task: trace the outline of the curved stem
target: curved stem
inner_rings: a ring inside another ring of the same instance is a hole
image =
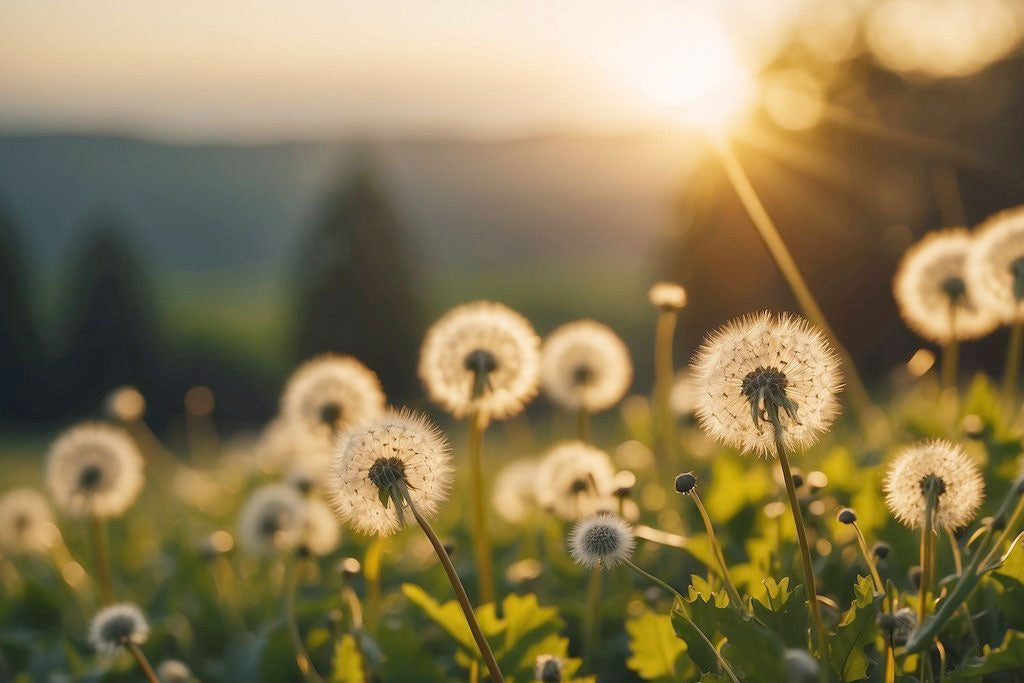
[[[829,668],[826,633],[818,602],[812,562],[803,519],[790,465],[783,442],[781,426],[777,420],[772,423],[776,450],[783,473],[792,514],[796,528],[807,591],[807,599],[810,605],[819,657],[821,663],[820,670],[824,679]]]
[[[149,683],[160,683],[160,682],[148,660],[137,644],[131,641],[127,641],[124,646],[133,657]]]
[[[113,604],[114,600],[111,572],[105,537],[105,531],[102,520],[95,515],[90,515],[89,522],[89,530],[94,550],[97,574],[103,604],[108,605]]]
[[[719,544],[710,518],[695,487],[690,493],[703,521],[706,531],[710,548],[712,553],[719,565],[724,585],[732,600],[741,611],[746,612],[746,606],[730,576],[724,555]]]
[[[1013,512],[1007,520],[1005,526],[998,537],[992,545],[989,551],[985,556],[981,566],[983,567],[988,566],[999,552],[1017,525],[1019,519],[1024,509],[1024,496],[1021,495]],[[1020,486],[1019,482],[1015,482],[1014,486]]]
[[[492,650],[481,629],[463,585],[443,545],[430,525],[420,513],[408,491],[404,490],[402,494],[416,520],[427,537],[443,567],[452,586],[469,626],[475,642],[488,669],[493,683],[504,683],[504,679],[496,661]]]
[[[1016,409],[1016,397],[1017,389],[1020,378],[1022,347],[1024,347],[1024,320],[1018,320],[1012,325],[1007,350],[1003,380],[1003,396],[1007,412],[1014,415]]]
[[[858,524],[855,520],[852,524],[855,531],[859,547],[870,571],[875,587],[877,593],[885,593],[885,587],[871,553],[866,543],[866,540]]]
[[[323,679],[315,669],[305,648],[295,616],[295,594],[297,589],[299,568],[297,562],[293,559],[288,564],[285,589],[284,618],[294,651],[296,664],[306,681],[313,683],[324,683]]]
[[[654,355],[655,372],[654,413],[662,465],[667,473],[674,458],[675,448],[675,422],[669,409],[669,398],[674,377],[673,344],[679,313],[674,309],[664,309],[658,315],[656,329]]]
[[[633,571],[663,588],[675,597],[679,605],[679,612],[687,622],[700,636],[703,641],[715,654],[722,668],[734,683],[741,683],[726,659],[721,654],[703,631],[692,620],[685,607],[686,602],[682,595],[671,586],[659,578],[635,565],[631,560],[626,559],[622,562]]]
[[[473,543],[480,601],[484,603],[494,602],[493,562],[484,500],[482,464],[482,444],[485,419],[480,413],[470,418],[470,469],[473,509]]]
[[[945,389],[955,387],[958,367],[959,345],[957,339],[952,339],[945,344],[942,350],[941,373],[941,386]]]

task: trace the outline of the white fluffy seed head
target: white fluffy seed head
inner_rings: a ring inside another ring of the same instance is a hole
[[[670,409],[675,416],[682,417],[692,415],[696,409],[697,404],[698,388],[689,371],[685,369],[678,372],[675,377],[670,391],[669,400]]]
[[[615,488],[615,469],[606,452],[581,441],[568,441],[554,446],[540,462],[535,480],[537,500],[541,507],[566,520],[577,520],[599,512],[615,510],[617,506],[614,496]]]
[[[290,485],[282,483],[275,483],[261,486],[252,492],[241,511],[238,524],[238,535],[241,547],[246,551],[258,555],[267,555],[292,549],[301,541],[305,532],[308,514],[307,500]]]
[[[299,436],[330,446],[334,437],[352,426],[381,413],[385,409],[386,398],[377,375],[352,356],[325,354],[307,361],[294,371],[283,392],[281,402],[281,414],[293,424]]]
[[[898,267],[893,283],[894,295],[901,314],[907,325],[923,338],[942,345],[952,340],[976,339],[992,332],[998,324],[998,319],[988,308],[980,305],[975,291],[968,281],[965,269],[967,258],[974,245],[971,234],[963,228],[950,228],[932,232],[907,250]]]
[[[494,419],[503,419],[519,413],[527,402],[536,395],[539,371],[539,339],[530,323],[523,316],[503,305],[486,300],[456,306],[434,323],[428,331],[421,349],[418,372],[431,400],[459,419],[478,412]]]
[[[433,516],[447,497],[451,479],[450,448],[442,433],[423,416],[406,411],[389,410],[381,416],[369,420],[344,435],[333,455],[327,483],[328,497],[332,506],[344,522],[362,533],[385,536],[400,531],[401,522],[393,500],[385,506],[381,501],[380,490],[371,478],[371,469],[385,462],[391,470],[400,473],[417,508],[426,517]],[[401,519],[408,523],[415,522],[410,510],[404,512]]]
[[[307,500],[307,504],[304,527],[298,543],[313,555],[320,556],[329,554],[339,547],[341,536],[340,527],[332,509],[324,502],[316,498]]]
[[[915,443],[903,448],[889,467],[884,483],[887,507],[897,520],[913,529],[919,529],[924,523],[929,477],[937,480],[937,505],[933,520],[939,528],[956,530],[965,526],[973,520],[984,498],[984,482],[978,467],[970,458],[961,446],[942,439],[933,439]]]
[[[991,311],[1005,323],[1024,321],[1024,293],[1021,289],[1021,281],[1024,277],[1024,205],[997,214],[986,220],[975,232],[973,245],[967,259],[966,268],[968,285],[981,306]]]
[[[541,349],[541,382],[546,394],[557,404],[567,410],[583,410],[597,412],[608,409],[620,401],[628,390],[633,378],[633,368],[628,349],[620,337],[608,326],[592,320],[580,320],[560,326],[547,337]]]
[[[111,653],[130,643],[140,645],[147,640],[149,633],[149,626],[141,610],[133,603],[119,603],[101,609],[92,619],[89,630],[89,642],[98,653]]]
[[[534,664],[534,679],[541,683],[560,683],[563,681],[564,661],[561,657],[549,654],[537,655]]]
[[[570,553],[575,561],[582,566],[590,568],[596,566],[613,567],[630,558],[636,540],[631,526],[618,516],[610,514],[597,514],[575,524],[569,536],[569,545]]]
[[[171,659],[172,660],[165,660],[158,665],[155,672],[160,683],[191,683],[195,680],[189,667],[183,661]]]
[[[685,289],[682,286],[672,282],[663,281],[653,284],[648,293],[648,297],[651,304],[660,308],[670,310],[679,310],[686,306],[687,302],[687,297]]]
[[[521,459],[508,464],[497,473],[492,489],[492,505],[494,510],[509,523],[516,524],[523,521],[537,509],[537,480],[538,464],[535,460]]]
[[[84,423],[64,431],[52,445],[46,461],[46,483],[57,507],[62,511],[76,517],[94,516],[103,518],[120,516],[134,503],[144,484],[143,459],[135,443],[125,430],[102,423]]]
[[[61,535],[54,523],[53,513],[47,499],[40,492],[26,488],[9,490],[0,497],[0,547],[7,553],[14,555],[29,555],[46,553],[55,545]]]
[[[768,457],[775,453],[773,427],[764,420],[764,405],[759,405],[757,422],[752,414],[751,398],[743,391],[748,378],[770,373],[795,408],[794,415],[779,408],[783,445],[790,450],[803,450],[814,444],[829,428],[841,409],[836,397],[843,385],[838,358],[820,331],[802,318],[788,314],[775,315],[765,312],[735,319],[709,336],[697,353],[691,365],[690,373],[697,392],[696,410],[700,426],[713,438],[738,450]]]

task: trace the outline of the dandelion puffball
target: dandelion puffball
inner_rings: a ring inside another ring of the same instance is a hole
[[[59,539],[59,531],[55,525],[52,510],[46,498],[40,492],[27,488],[9,490],[0,497],[0,548],[12,555],[42,554],[50,550]]]
[[[996,314],[1004,323],[1024,322],[1024,205],[996,214],[985,221],[975,232],[973,245],[968,255],[966,264],[967,280],[980,305]]]
[[[139,645],[147,640],[149,633],[149,626],[144,616],[138,607],[131,603],[119,603],[104,608],[95,614],[90,624],[89,633],[89,642],[97,652],[109,654],[131,643]]]
[[[534,663],[534,678],[541,683],[561,683],[563,679],[564,660],[560,657],[548,654],[538,655]]]
[[[410,515],[403,512],[400,518],[395,502],[382,495],[382,489],[403,482],[420,513],[427,517],[432,516],[447,497],[451,476],[449,445],[442,433],[422,416],[405,411],[398,412],[390,410],[381,416],[374,418],[345,434],[333,456],[327,483],[329,501],[342,520],[360,532],[384,536],[397,532],[404,521],[410,521]]]
[[[617,516],[609,514],[598,514],[578,522],[573,528],[569,537],[569,545],[570,553],[575,561],[582,566],[590,568],[596,566],[613,567],[630,558],[635,541],[633,530],[629,524]]]
[[[549,510],[563,519],[576,520],[598,512],[613,510],[618,505],[613,497],[616,488],[614,467],[606,452],[581,441],[570,441],[555,445],[542,460],[536,473],[537,499],[542,508]]]
[[[243,549],[254,554],[269,554],[294,548],[302,539],[306,529],[308,508],[306,499],[291,486],[283,483],[265,484],[256,489],[249,497],[241,511],[238,524],[238,536]]]
[[[993,331],[999,321],[988,308],[980,306],[975,292],[966,280],[965,264],[974,244],[971,234],[963,228],[951,228],[930,233],[907,250],[898,267],[893,283],[893,291],[901,314],[907,325],[923,338],[941,344],[956,340],[976,339]]]
[[[978,467],[969,457],[961,446],[942,439],[933,439],[912,444],[902,449],[889,468],[884,483],[887,507],[897,520],[913,529],[923,527],[929,482],[934,480],[938,496],[934,519],[938,527],[956,531],[973,520],[984,496],[984,483]]]
[[[299,547],[313,555],[320,556],[326,555],[334,551],[339,545],[341,536],[338,522],[331,508],[320,499],[308,499],[307,504],[304,525],[299,541]]]
[[[172,659],[165,660],[158,665],[155,672],[160,683],[193,683],[195,680],[189,667],[183,662],[179,660]]]
[[[352,356],[325,354],[307,361],[294,371],[283,392],[281,402],[281,414],[294,424],[301,434],[328,443],[337,434],[353,425],[382,412],[385,408],[386,398],[377,375]]]
[[[134,503],[143,486],[143,459],[135,443],[124,429],[100,423],[86,423],[71,428],[62,433],[51,446],[46,463],[46,483],[57,507],[64,512],[77,517],[92,516],[103,518],[120,516]]]
[[[745,452],[768,456],[775,453],[772,417],[776,416],[782,428],[782,441],[785,449],[798,450],[812,446],[830,426],[840,409],[836,396],[843,384],[838,359],[820,331],[801,318],[788,314],[775,315],[765,312],[735,319],[709,336],[696,355],[691,367],[691,374],[697,393],[696,399],[698,420],[703,429],[716,440]]]
[[[596,412],[608,409],[620,401],[628,390],[634,374],[628,349],[619,336],[608,326],[592,320],[581,320],[562,325],[548,336],[541,349],[541,382],[546,393],[554,402],[566,409]]]
[[[537,479],[538,463],[533,460],[522,459],[510,463],[502,468],[495,477],[492,489],[492,506],[497,513],[508,522],[514,524],[522,522],[537,508]]]
[[[673,414],[679,417],[685,417],[693,414],[696,408],[696,401],[698,390],[689,372],[685,369],[678,372],[675,377],[669,395],[669,406]]]
[[[653,284],[648,293],[648,298],[652,305],[667,310],[678,310],[684,308],[687,302],[687,296],[684,288],[676,283],[664,281]]]
[[[522,316],[504,305],[487,301],[457,305],[429,328],[421,349],[418,372],[431,400],[459,418],[480,412],[488,418],[503,419],[517,414],[536,395],[540,363],[539,339],[530,323]]]

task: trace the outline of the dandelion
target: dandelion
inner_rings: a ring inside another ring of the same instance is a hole
[[[429,540],[451,583],[475,641],[493,680],[499,683],[504,681],[491,649],[480,628],[467,594],[443,545],[428,521],[447,497],[451,475],[449,445],[439,430],[421,416],[404,410],[400,412],[390,410],[381,416],[371,419],[345,435],[334,455],[328,486],[332,505],[341,518],[358,530],[380,536],[389,535],[404,527],[406,507]]]
[[[599,511],[609,511],[614,508],[615,469],[609,457],[604,451],[580,441],[570,441],[558,445],[551,449],[538,466],[536,481],[538,502],[542,507],[567,520],[577,520]]]
[[[675,421],[670,411],[670,397],[674,373],[673,346],[679,311],[686,305],[687,299],[685,290],[678,284],[667,282],[657,282],[650,288],[648,295],[650,302],[659,309],[656,325],[654,352],[655,378],[654,395],[654,419],[658,441],[658,450],[663,464],[672,457],[676,439],[675,432]]]
[[[156,669],[156,674],[160,683],[191,683],[195,680],[189,667],[181,660],[165,660],[158,665]]]
[[[587,414],[606,410],[621,400],[629,388],[633,375],[633,371],[628,349],[619,336],[608,326],[592,320],[582,320],[559,326],[544,342],[541,352],[541,379],[544,390],[555,403],[568,410],[579,411],[582,432]]]
[[[982,337],[993,331],[998,321],[995,315],[987,308],[980,305],[973,287],[967,287],[965,265],[973,244],[971,234],[963,228],[951,228],[930,233],[906,252],[899,265],[893,283],[894,294],[902,316],[908,325],[921,337],[945,346],[942,372],[944,386],[951,386],[955,379],[957,347],[958,342]]]
[[[340,542],[341,534],[337,520],[330,507],[322,501],[317,499],[311,499],[307,501],[304,527],[299,539],[299,546],[302,551],[317,556],[321,556],[329,554],[337,548]]]
[[[687,295],[685,290],[682,286],[672,282],[663,281],[653,284],[648,292],[648,298],[651,304],[662,309],[679,310],[685,307],[687,303]]]
[[[281,411],[286,418],[293,422],[302,435],[330,444],[332,438],[352,426],[383,411],[386,403],[386,397],[376,374],[353,357],[331,354],[325,354],[307,361],[294,371],[282,394]]]
[[[267,474],[276,474],[286,471],[295,460],[300,457],[304,449],[300,445],[302,440],[294,422],[279,415],[268,423],[261,433],[255,445],[254,452],[256,463],[260,470]]]
[[[696,411],[698,390],[696,384],[688,371],[682,370],[676,374],[670,390],[669,399],[670,410],[676,417],[688,417]]]
[[[134,442],[123,429],[99,423],[86,423],[68,429],[52,444],[46,463],[46,482],[58,508],[71,516],[103,518],[120,516],[135,501],[143,486],[143,460]]]
[[[1014,406],[1020,371],[1022,348],[1024,344],[1024,205],[996,214],[984,222],[977,230],[966,263],[967,280],[980,305],[996,314],[1003,322],[1012,326],[1004,370],[1003,393],[1007,406]]]
[[[458,418],[482,413],[489,419],[504,419],[519,413],[527,402],[535,396],[540,368],[539,339],[530,323],[522,316],[504,305],[487,301],[479,301],[458,306],[448,312],[430,328],[422,345],[418,372],[431,399]]]
[[[294,548],[302,538],[306,527],[308,512],[307,501],[291,486],[281,483],[262,485],[252,493],[243,507],[238,522],[238,535],[242,548],[260,556]]]
[[[149,637],[149,626],[140,609],[132,603],[119,603],[100,610],[92,619],[89,630],[89,642],[97,652],[109,655],[122,648],[126,649],[135,659],[150,683],[160,683],[145,656],[139,648]]]
[[[0,499],[0,548],[12,555],[39,555],[50,551],[59,540],[59,531],[55,525],[52,511],[48,502],[42,494],[32,489],[20,488],[7,491]]]
[[[547,654],[537,656],[534,666],[534,678],[541,683],[561,683],[563,679],[564,660],[560,657]]]
[[[496,475],[493,487],[492,500],[493,509],[504,519],[511,524],[517,524],[525,520],[537,507],[537,487],[536,483],[538,464],[535,460],[522,459],[508,464]]]

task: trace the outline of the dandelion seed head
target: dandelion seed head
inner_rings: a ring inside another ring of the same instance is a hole
[[[699,390],[689,371],[683,369],[676,374],[669,396],[669,408],[676,417],[685,417],[693,414],[696,409]]]
[[[381,488],[402,480],[421,514],[427,517],[433,516],[448,494],[451,478],[449,444],[440,431],[421,415],[405,411],[390,410],[378,417],[372,418],[344,435],[333,455],[327,485],[329,501],[343,521],[362,533],[386,536],[399,531],[403,521],[412,522],[412,515],[405,511],[400,518],[393,499],[385,506],[381,499]]]
[[[238,538],[243,549],[257,555],[267,555],[294,548],[302,539],[305,532],[308,516],[308,501],[290,485],[282,483],[265,484],[254,490],[242,508],[238,523]]]
[[[567,520],[576,520],[601,511],[613,510],[617,506],[614,497],[616,471],[606,452],[580,441],[571,441],[555,445],[542,460],[536,472],[537,499],[540,506]]]
[[[539,339],[530,323],[522,316],[504,305],[487,301],[479,301],[455,307],[439,319],[428,331],[421,349],[418,372],[431,399],[459,419],[481,411],[489,418],[502,419],[515,415],[536,395],[540,364]]]
[[[314,498],[307,501],[306,506],[304,525],[298,544],[313,555],[320,556],[329,554],[339,547],[341,536],[340,527],[332,509],[325,503],[318,499]]]
[[[628,348],[618,335],[608,326],[592,320],[581,320],[562,325],[550,334],[544,342],[541,351],[541,383],[546,393],[555,403],[568,410],[583,410],[597,412],[608,409],[620,401],[628,390],[634,374]]]
[[[741,451],[766,456],[774,455],[774,437],[769,412],[773,404],[782,428],[782,443],[789,450],[802,450],[812,445],[827,431],[840,409],[836,396],[843,385],[838,359],[819,330],[801,318],[787,314],[775,315],[765,312],[735,319],[709,336],[694,358],[690,372],[698,391],[696,412],[700,425],[712,438]]]
[[[893,283],[893,291],[901,314],[908,326],[923,338],[941,344],[954,340],[976,339],[992,332],[998,323],[996,316],[987,308],[980,305],[973,287],[968,287],[965,268],[967,258],[974,244],[971,234],[964,228],[951,228],[932,232],[907,250],[898,267]]]
[[[386,397],[376,374],[352,356],[325,354],[307,361],[296,369],[289,380],[282,395],[281,406],[282,415],[294,424],[300,435],[330,445],[333,437],[354,425],[383,411],[386,403]]]
[[[130,643],[140,645],[147,640],[149,633],[149,626],[141,610],[133,603],[119,603],[104,608],[95,614],[90,624],[89,633],[89,642],[98,653],[111,653]]]
[[[891,639],[894,645],[900,646],[905,645],[911,634],[917,626],[917,616],[913,609],[904,606],[892,614],[879,614],[878,623],[884,637]]]
[[[597,566],[612,567],[616,566],[631,556],[635,540],[632,527],[618,516],[609,514],[597,514],[576,523],[569,535],[569,544],[570,554],[578,564],[589,568]]]
[[[62,433],[51,446],[46,463],[46,484],[59,510],[76,517],[93,516],[104,518],[120,516],[134,503],[144,484],[143,459],[134,441],[124,429],[101,423],[84,423],[71,428]]]
[[[973,520],[984,496],[984,483],[978,467],[959,445],[940,439],[916,442],[902,449],[888,469],[884,483],[887,507],[897,520],[913,529],[921,528],[924,521],[929,483],[934,481],[937,493],[937,503],[934,520],[938,527],[951,530],[959,529]]]
[[[967,280],[980,305],[991,311],[1006,323],[1024,321],[1024,205],[993,215],[975,231],[973,245],[967,258],[966,266]]]
[[[27,488],[17,488],[4,493],[0,500],[0,548],[11,555],[30,555],[47,553],[59,539],[59,532],[54,523],[53,513],[47,499],[40,492]]]
[[[548,654],[537,656],[534,666],[534,678],[541,683],[560,683],[563,679],[564,660],[560,657]]]
[[[165,660],[158,665],[155,672],[160,683],[192,683],[194,678],[190,669],[183,661],[173,660]]]
[[[686,306],[687,302],[687,295],[685,290],[682,286],[672,282],[660,281],[651,286],[648,293],[648,297],[651,304],[660,308],[670,310],[679,310]]]
[[[522,522],[537,509],[537,476],[538,464],[535,460],[521,459],[508,464],[497,473],[492,490],[492,507],[507,522],[514,524]]]

